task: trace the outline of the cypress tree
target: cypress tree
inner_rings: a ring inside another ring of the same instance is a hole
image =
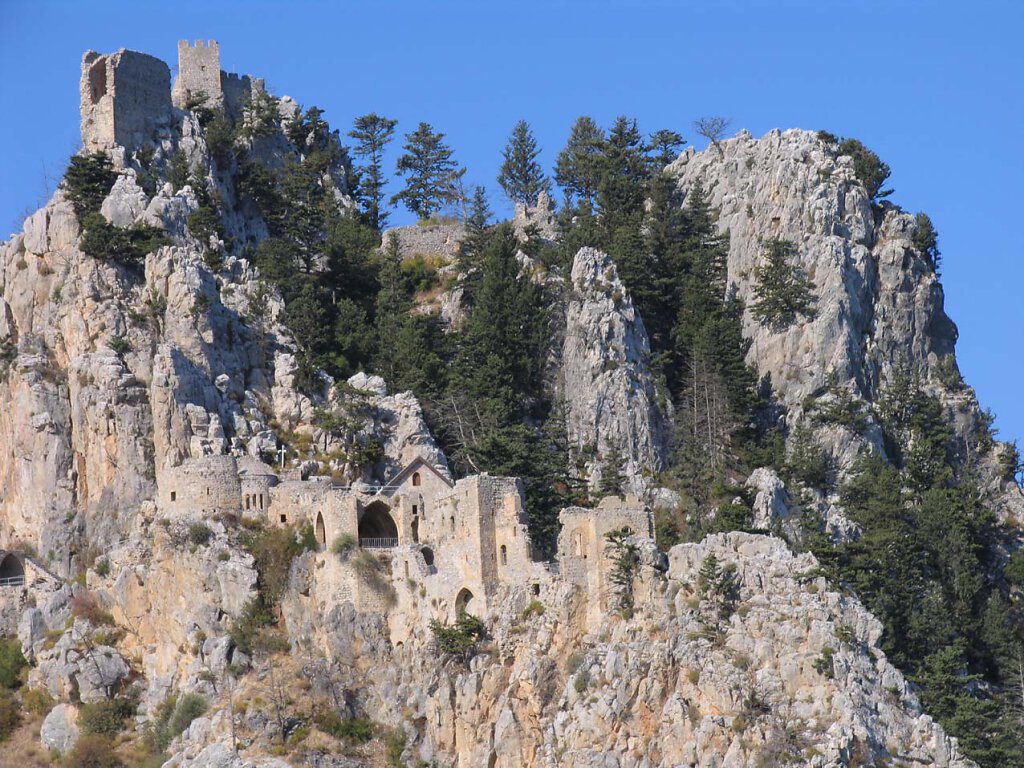
[[[539,193],[550,190],[550,184],[537,160],[540,153],[536,140],[526,120],[520,120],[515,126],[512,134],[503,152],[503,161],[498,179],[498,182],[512,201],[530,206],[536,206]]]

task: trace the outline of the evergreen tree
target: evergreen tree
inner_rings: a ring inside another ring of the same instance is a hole
[[[617,446],[614,445],[607,450],[601,465],[599,491],[606,496],[618,496],[623,493],[626,480],[623,470],[624,460]]]
[[[674,131],[663,129],[650,135],[649,152],[651,153],[652,173],[658,173],[677,158],[679,149],[687,143],[681,135]]]
[[[520,120],[515,126],[512,134],[503,152],[503,160],[498,181],[511,201],[535,207],[540,191],[550,191],[550,184],[537,160],[540,153],[536,140],[526,120]]]
[[[352,153],[366,161],[360,168],[360,189],[363,211],[368,225],[378,231],[382,229],[388,217],[388,213],[380,209],[384,198],[383,188],[385,183],[383,169],[383,154],[386,147],[391,141],[398,121],[372,113],[356,118],[348,136],[357,141]]]
[[[592,208],[595,204],[601,173],[600,162],[604,141],[604,133],[592,118],[583,115],[575,121],[565,148],[559,154],[556,161],[555,180],[565,193],[568,203],[578,205],[585,204]]]
[[[428,123],[422,121],[414,132],[406,134],[405,153],[397,161],[398,175],[407,177],[405,188],[391,198],[391,204],[403,203],[409,211],[424,219],[428,219],[440,210],[443,205],[453,200],[453,179],[460,175],[460,169],[453,157],[453,150],[443,142],[445,134],[435,131]]]
[[[603,146],[604,150],[600,160],[600,178],[598,183],[597,206],[600,213],[600,221],[609,242],[613,239],[621,228],[628,228],[631,233],[638,233],[643,215],[649,169],[642,137],[638,129],[636,120],[619,116],[613,125]]]
[[[466,274],[463,280],[463,289],[471,300],[479,282],[482,254],[492,233],[492,228],[489,224],[492,215],[484,187],[475,186],[469,215],[466,220],[466,235],[460,245],[458,258],[459,268]]]
[[[814,291],[815,285],[792,261],[797,253],[795,245],[789,241],[774,238],[766,241],[764,261],[755,268],[755,285],[753,291],[755,299],[751,306],[752,313],[765,326],[780,330],[795,322],[798,315],[811,319],[816,315]]]
[[[399,365],[398,351],[399,341],[411,304],[401,266],[401,259],[397,236],[392,233],[381,255],[381,265],[379,275],[380,288],[377,295],[376,306],[377,354],[374,368],[388,383],[393,383],[397,377]]]

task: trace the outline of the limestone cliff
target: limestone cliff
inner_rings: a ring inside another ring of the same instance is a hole
[[[600,483],[602,461],[615,454],[620,455],[630,491],[640,494],[650,483],[651,477],[664,466],[666,443],[665,419],[670,407],[666,396],[659,391],[650,367],[650,347],[643,323],[609,256],[591,248],[582,248],[575,256],[571,274],[571,290],[567,307],[559,377],[565,404],[569,444],[586,461],[590,481],[595,487]]]

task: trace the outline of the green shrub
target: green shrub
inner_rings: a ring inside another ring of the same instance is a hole
[[[204,523],[200,522],[189,524],[188,533],[188,539],[193,545],[200,546],[206,545],[211,539],[213,535],[212,529]]]
[[[84,231],[79,244],[82,251],[95,258],[115,261],[127,265],[137,265],[147,255],[168,242],[163,230],[146,224],[137,223],[127,228],[117,227],[111,224],[98,212],[93,212],[86,215],[82,221]]]
[[[114,751],[112,741],[107,737],[95,734],[81,736],[67,755],[63,764],[64,768],[123,768],[124,764]]]
[[[193,721],[207,710],[207,701],[199,694],[191,693],[179,698],[174,694],[170,694],[156,709],[153,720],[144,728],[144,743],[151,753],[163,753],[171,741],[188,727]]]
[[[118,177],[117,172],[113,170],[109,157],[103,152],[97,152],[85,155],[77,155],[72,157],[64,177],[64,186],[79,222],[83,222],[87,215],[99,212],[102,203],[111,190]]]
[[[524,620],[528,619],[532,616],[536,615],[539,616],[544,614],[545,608],[543,604],[539,600],[533,599],[522,612],[521,617]]]
[[[97,561],[94,567],[96,574],[102,578],[106,578],[111,572],[111,566],[109,560],[106,558],[102,558]]]
[[[633,532],[628,528],[623,528],[605,533],[605,552],[612,562],[612,567],[609,573],[609,580],[617,589],[616,599],[620,612],[631,613],[633,606],[633,591],[634,581],[640,565],[639,550],[635,543],[628,541]]]
[[[891,195],[893,190],[882,190],[883,185],[890,175],[891,171],[889,166],[880,160],[878,156],[857,139],[843,139],[838,146],[838,154],[852,157],[854,164],[854,171],[857,178],[866,189],[871,200],[875,201]]]
[[[822,648],[821,654],[813,663],[813,668],[820,674],[828,678],[834,677],[834,668],[833,664],[835,650],[828,646]]]
[[[33,714],[44,716],[52,709],[55,703],[45,688],[35,688],[27,690],[22,693],[22,705],[25,710]]]
[[[813,431],[809,426],[802,422],[794,431],[792,436],[790,450],[786,460],[786,469],[793,478],[811,488],[825,488],[829,485],[831,469],[829,459],[815,439]]]
[[[134,708],[133,703],[125,699],[116,698],[82,705],[79,711],[78,725],[83,734],[103,735],[112,738],[124,729],[126,719],[131,716]]]
[[[286,589],[293,560],[304,552],[304,546],[297,540],[294,528],[288,527],[271,527],[260,523],[243,532],[240,538],[242,545],[254,557],[259,575],[257,585],[265,606],[270,609],[277,606]]]
[[[314,722],[320,730],[336,738],[357,743],[365,743],[373,739],[373,725],[370,720],[363,718],[344,718],[332,711],[317,713],[314,718]]]
[[[399,730],[395,730],[388,734],[385,741],[386,751],[387,765],[393,768],[403,768],[402,755],[406,747],[407,739],[405,733]]]
[[[331,551],[338,556],[345,561],[358,547],[358,541],[356,537],[349,533],[342,533],[332,542]]]
[[[128,339],[122,336],[117,336],[111,338],[107,343],[108,346],[118,357],[123,359],[126,354],[132,351],[132,347]]]
[[[414,293],[428,290],[439,283],[438,269],[422,254],[415,254],[401,263],[401,271],[410,289]]]
[[[5,741],[20,725],[22,721],[22,716],[17,702],[8,694],[0,694],[0,742]]]
[[[238,618],[233,622],[229,631],[229,635],[236,648],[243,653],[251,656],[261,645],[262,636],[267,628],[273,626],[275,622],[274,614],[266,607],[261,599],[258,597],[251,600],[246,604]]]
[[[21,685],[21,672],[28,664],[22,653],[20,640],[13,638],[0,638],[0,694],[4,690],[13,690]]]
[[[462,610],[453,626],[432,619],[430,626],[435,642],[440,653],[444,655],[468,661],[474,653],[478,642],[487,638],[486,627],[479,618]]]
[[[207,703],[204,697],[195,693],[187,693],[179,699],[168,724],[168,729],[172,738],[185,731],[195,719],[204,714],[207,708]]]
[[[304,551],[317,551],[319,548],[319,543],[316,537],[314,526],[310,523],[307,523],[300,528],[298,535],[299,543]]]

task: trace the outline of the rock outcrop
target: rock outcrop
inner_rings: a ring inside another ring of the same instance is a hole
[[[620,456],[629,491],[640,493],[649,486],[651,475],[663,467],[666,447],[665,419],[670,406],[650,369],[650,346],[643,323],[609,256],[591,248],[582,248],[576,255],[572,270],[559,378],[565,403],[568,434],[571,447],[586,460],[590,483],[598,486],[603,461],[616,453]]]

